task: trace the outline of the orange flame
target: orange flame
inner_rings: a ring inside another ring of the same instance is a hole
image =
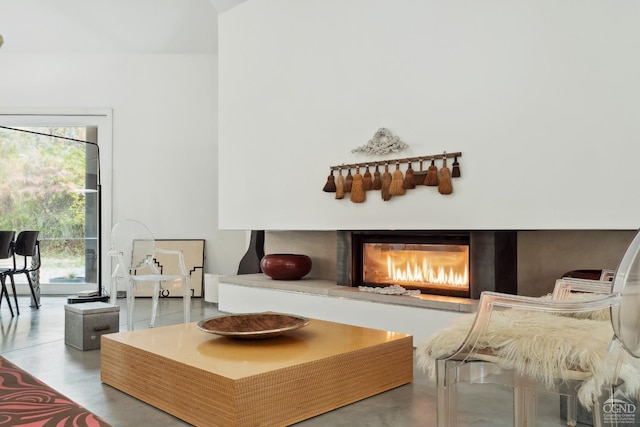
[[[469,276],[468,265],[465,263],[461,271],[454,270],[453,266],[446,267],[442,265],[437,265],[430,260],[427,256],[423,257],[422,262],[412,262],[408,259],[404,259],[399,262],[395,262],[390,255],[387,255],[387,276],[395,282],[403,283],[427,283],[459,287],[467,287],[469,282]]]

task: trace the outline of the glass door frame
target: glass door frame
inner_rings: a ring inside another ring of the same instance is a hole
[[[99,246],[100,268],[98,281],[101,285],[103,294],[109,291],[110,274],[109,237],[112,221],[112,194],[113,114],[111,109],[48,109],[0,108],[0,125],[11,127],[22,127],[91,126],[97,128],[100,163],[99,167],[101,187],[101,211],[99,216],[101,224],[101,233],[99,237]],[[78,289],[78,285],[70,285],[48,286],[41,289],[42,294],[73,294],[83,289]]]

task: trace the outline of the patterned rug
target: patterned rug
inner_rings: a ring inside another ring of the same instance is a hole
[[[48,386],[20,368],[0,356],[0,426],[25,427],[111,427],[107,422]]]

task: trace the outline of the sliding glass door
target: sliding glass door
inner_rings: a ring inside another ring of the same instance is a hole
[[[0,170],[0,228],[17,231],[29,229],[40,231],[42,265],[38,279],[41,294],[73,294],[80,291],[98,290],[103,282],[101,267],[105,254],[101,223],[110,229],[110,214],[105,216],[105,206],[111,206],[110,185],[108,194],[104,194],[101,173],[106,163],[110,164],[110,114],[93,116],[77,115],[0,115],[0,139],[0,157],[4,165]],[[28,292],[25,284],[19,292],[27,296]],[[108,144],[109,150],[103,149]],[[104,159],[107,152],[109,159]]]

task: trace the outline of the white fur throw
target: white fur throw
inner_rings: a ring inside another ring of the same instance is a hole
[[[581,319],[540,312],[511,309],[493,312],[488,328],[475,345],[474,353],[469,359],[495,360],[502,369],[512,369],[519,373],[533,378],[551,387],[556,379],[585,379],[578,392],[578,400],[589,409],[601,392],[601,387],[611,381],[615,374],[616,356],[607,352],[613,336],[612,322],[599,320]],[[435,377],[436,359],[453,355],[462,344],[475,318],[475,313],[457,318],[450,326],[436,333],[419,344],[416,351],[418,367],[429,374],[431,378]],[[623,362],[619,377],[626,382],[628,396],[636,396],[640,390],[640,359],[635,359],[623,350]]]

